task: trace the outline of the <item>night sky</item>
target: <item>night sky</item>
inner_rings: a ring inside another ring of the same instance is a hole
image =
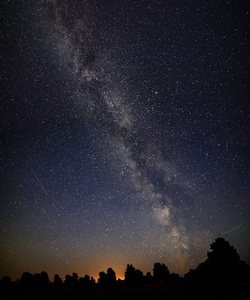
[[[243,260],[250,264],[250,242],[249,153],[250,137],[249,86],[248,81],[250,56],[247,42],[249,31],[249,12],[246,1],[125,0],[2,0],[0,6],[2,23],[1,96],[1,133],[3,142],[1,148],[1,225],[0,276],[7,275],[13,279],[20,278],[23,272],[48,272],[51,281],[56,273],[62,277],[75,271],[80,276],[88,275],[98,278],[99,271],[106,271],[110,266],[121,279],[128,263],[145,272],[151,271],[155,262],[165,263],[173,273],[184,274],[204,260],[210,244],[218,237],[223,237],[236,247]]]

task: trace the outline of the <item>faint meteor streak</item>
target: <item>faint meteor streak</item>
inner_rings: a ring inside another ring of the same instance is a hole
[[[37,176],[33,169],[31,169],[35,177],[43,190],[48,197],[48,194],[44,187],[43,186],[41,182]]]
[[[239,225],[225,232],[224,234],[226,234],[235,230],[243,226],[241,225],[243,224]]]

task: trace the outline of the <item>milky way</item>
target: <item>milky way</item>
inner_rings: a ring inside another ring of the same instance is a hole
[[[147,211],[143,214],[148,223],[157,222],[164,230],[160,237],[165,240],[164,245],[159,241],[161,248],[170,240],[175,253],[187,248],[186,243],[187,238],[183,228],[174,224],[181,223],[179,218],[175,216],[171,197],[168,194],[168,185],[175,184],[179,187],[188,188],[186,178],[179,178],[176,168],[165,159],[157,146],[157,141],[154,141],[154,133],[133,121],[141,117],[138,109],[132,109],[127,100],[126,92],[120,90],[120,85],[124,85],[121,78],[121,83],[117,82],[116,76],[119,71],[119,62],[112,58],[108,50],[98,49],[96,38],[92,36],[93,28],[87,30],[83,20],[74,21],[68,27],[62,16],[63,12],[69,18],[70,5],[66,5],[62,8],[53,3],[53,8],[49,6],[50,14],[54,15],[54,24],[49,23],[53,35],[50,41],[58,50],[60,57],[77,86],[76,90],[78,103],[82,108],[82,114],[89,114],[90,121],[95,126],[99,127],[107,145],[106,151],[111,153],[112,157],[123,171],[126,184],[130,184],[132,189],[136,191],[138,197],[127,201],[133,208],[133,202],[141,203],[141,209]],[[147,174],[151,172],[156,174],[163,183],[164,192],[158,192],[157,188]],[[82,3],[83,14],[89,14],[85,10],[84,3]],[[149,204],[150,211],[146,210],[144,203]],[[92,46],[88,39],[94,41]],[[130,89],[126,85],[125,90]],[[143,122],[147,123],[146,117]],[[130,183],[126,182],[129,177]]]
[[[4,213],[4,275],[16,276],[26,270],[41,272],[40,267],[51,273],[77,272],[97,277],[98,271],[111,266],[121,277],[128,262],[145,271],[151,271],[154,262],[163,261],[171,270],[183,274],[203,260],[210,243],[213,239],[224,234],[242,253],[244,259],[249,260],[247,237],[249,238],[249,181],[247,177],[248,114],[247,107],[246,62],[250,61],[245,51],[248,26],[246,22],[247,9],[233,2],[207,4],[204,0],[199,4],[158,1],[65,1],[50,0],[16,4],[5,1],[2,10],[5,17],[6,39],[4,67],[4,96],[7,112],[3,121],[6,137],[4,195],[2,205]],[[26,259],[28,252],[32,258],[31,262]],[[20,250],[14,250],[17,242]]]

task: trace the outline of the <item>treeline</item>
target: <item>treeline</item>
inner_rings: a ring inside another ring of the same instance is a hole
[[[229,244],[229,242],[222,238],[218,238],[210,246],[211,252],[207,252],[207,259],[194,270],[190,270],[183,278],[177,274],[171,273],[166,265],[162,263],[155,263],[153,269],[153,275],[149,271],[145,276],[141,270],[137,269],[132,265],[128,264],[125,273],[125,280],[117,279],[115,271],[111,268],[107,268],[107,272],[101,271],[97,283],[94,278],[87,275],[80,278],[76,272],[71,275],[66,275],[64,280],[56,273],[52,282],[49,281],[48,273],[44,272],[33,274],[28,272],[24,272],[19,280],[12,282],[10,277],[4,276],[0,283],[2,288],[20,287],[27,288],[46,288],[50,287],[59,288],[104,288],[127,287],[132,288],[144,286],[151,287],[158,287],[187,285],[206,285],[218,287],[219,286],[231,286],[250,285],[250,267],[244,261],[240,260],[240,257],[235,248]]]
[[[72,275],[66,275],[64,280],[57,274],[54,275],[53,282],[50,282],[48,274],[44,272],[32,274],[29,272],[24,272],[19,280],[12,283],[11,278],[7,276],[4,276],[1,282],[2,286],[6,287],[10,287],[13,285],[28,288],[43,288],[54,287],[59,288],[63,287],[70,288],[92,288],[99,287],[103,288],[126,287],[154,286],[159,287],[169,285],[180,285],[185,280],[175,273],[170,274],[168,267],[164,264],[158,263],[154,263],[153,276],[149,271],[145,276],[141,270],[134,268],[134,266],[128,264],[125,273],[125,280],[117,279],[115,271],[111,268],[107,268],[107,272],[101,271],[97,283],[94,278],[87,275],[83,277],[79,277],[77,273],[73,273]]]

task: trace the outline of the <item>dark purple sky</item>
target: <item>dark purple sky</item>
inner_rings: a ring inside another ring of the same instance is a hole
[[[247,1],[205,1],[85,0],[11,1],[3,0],[0,5],[4,24],[2,54],[2,124],[3,142],[2,146],[1,233],[1,274],[17,278],[25,271],[35,272],[48,271],[51,280],[56,272],[63,277],[68,273],[98,277],[98,272],[112,267],[119,277],[123,277],[127,263],[132,264],[144,272],[151,271],[155,262],[165,263],[171,271],[182,275],[205,259],[210,243],[221,235],[236,247],[242,259],[250,263],[249,138],[249,88],[247,77],[249,70],[249,50],[246,45],[249,29]]]

